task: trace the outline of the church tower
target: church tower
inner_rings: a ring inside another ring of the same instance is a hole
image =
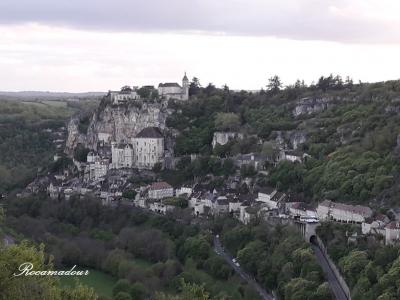
[[[182,80],[182,94],[181,99],[184,100],[188,100],[189,98],[189,81],[187,77],[186,73],[186,71]]]

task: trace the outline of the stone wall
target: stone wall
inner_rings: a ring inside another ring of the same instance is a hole
[[[336,277],[341,287],[345,293],[348,299],[349,300],[351,300],[351,295],[350,290],[339,270],[329,256],[327,252],[327,249],[321,239],[317,236],[316,237],[316,241],[323,254],[329,265]]]

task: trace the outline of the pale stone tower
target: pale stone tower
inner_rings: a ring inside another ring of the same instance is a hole
[[[186,71],[182,80],[182,100],[188,100],[189,98],[189,81],[187,77],[186,73]]]

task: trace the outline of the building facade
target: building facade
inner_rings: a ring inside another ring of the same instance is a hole
[[[117,105],[127,103],[128,101],[140,99],[140,97],[138,93],[137,92],[138,89],[139,88],[135,87],[123,86],[120,91],[109,91],[108,96],[113,104]]]
[[[177,83],[160,83],[158,87],[158,90],[159,96],[166,99],[187,100],[189,99],[189,81],[185,72],[185,74],[182,80],[182,87]]]
[[[122,143],[118,144],[116,142],[112,142],[111,144],[112,160],[112,168],[115,169],[125,168],[129,168],[133,167],[134,150],[132,145],[130,144],[126,144]]]
[[[107,159],[101,159],[96,161],[92,164],[89,164],[89,179],[92,180],[96,180],[105,176],[106,176],[107,173],[109,168],[109,160]]]
[[[398,243],[400,239],[400,223],[397,221],[393,221],[386,225],[385,230],[385,244],[388,245]]]
[[[141,131],[132,139],[132,143],[122,143],[118,144],[115,142],[111,142],[111,151],[112,159],[111,168],[115,169],[128,168],[151,169],[158,163],[163,163],[164,155],[164,138],[159,128],[155,127],[147,127]]]
[[[285,204],[286,209],[288,214],[294,217],[309,217],[316,218],[318,217],[315,209],[313,208],[309,205],[303,202],[290,202]]]
[[[161,199],[171,197],[173,197],[174,193],[173,187],[166,182],[156,182],[152,184],[149,189],[148,196],[151,199]]]
[[[373,212],[369,207],[357,205],[357,206],[340,203],[336,203],[329,200],[325,200],[317,206],[317,214],[320,220],[332,220],[340,222],[353,223],[361,223],[365,221],[365,219],[371,217]]]
[[[152,169],[156,163],[162,163],[164,155],[164,138],[158,127],[149,127],[142,130],[132,141],[133,146],[134,150],[134,167],[141,169]]]

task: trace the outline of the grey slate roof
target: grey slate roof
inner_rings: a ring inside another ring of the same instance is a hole
[[[262,187],[259,191],[259,192],[264,194],[271,195],[275,190],[275,188],[267,186],[268,187]]]
[[[181,86],[177,83],[161,83],[160,82],[159,87],[179,87]]]
[[[163,136],[159,128],[157,127],[147,127],[140,131],[136,136],[136,138],[163,138]]]

